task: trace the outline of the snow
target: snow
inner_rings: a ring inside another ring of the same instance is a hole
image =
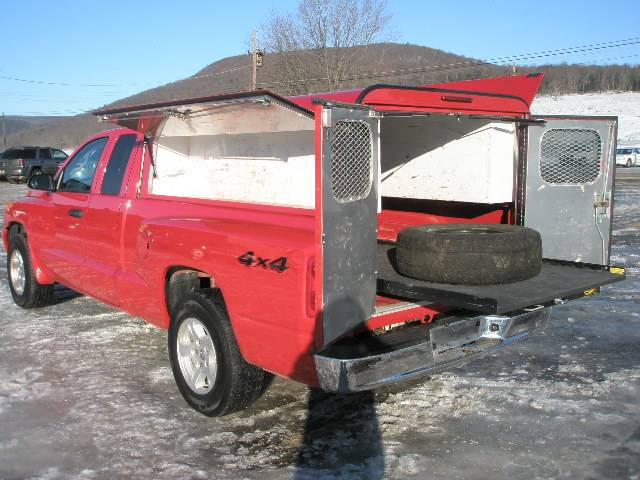
[[[0,286],[0,478],[78,479],[137,478],[243,479],[510,478],[632,478],[640,472],[640,405],[637,400],[640,387],[640,276],[633,272],[625,282],[604,288],[603,295],[570,303],[554,311],[548,329],[528,341],[477,362],[425,379],[352,396],[326,395],[279,378],[251,409],[225,418],[206,418],[189,409],[177,392],[168,363],[165,333],[142,321],[63,288],[56,291],[57,304],[40,310],[24,311],[13,305],[5,280]],[[616,199],[620,213],[615,223],[614,257],[638,266],[640,239],[637,228],[640,211],[640,193],[635,184],[621,184]],[[7,200],[21,194],[23,187],[0,184],[0,199]],[[0,276],[6,276],[4,253],[0,257]]]
[[[13,304],[6,281],[6,254],[0,252],[0,478],[71,479],[266,479],[497,478],[638,478],[640,471],[640,206],[639,181],[619,181],[615,201],[613,261],[626,264],[629,270],[626,281],[603,288],[601,295],[574,301],[554,309],[547,329],[529,340],[471,364],[424,379],[350,396],[324,394],[287,380],[276,379],[260,400],[248,410],[223,418],[207,418],[191,410],[179,395],[168,364],[165,333],[138,319],[60,287],[56,291],[56,304],[39,310],[23,311]],[[537,112],[619,114],[622,133],[631,139],[639,129],[640,96],[616,94],[538,100]],[[0,204],[21,196],[25,187],[0,183]],[[618,105],[619,111],[606,111],[609,102]],[[625,177],[639,169],[624,169]]]
[[[604,93],[563,95],[564,96],[540,96],[536,97],[531,107],[532,114],[541,115],[565,114],[570,115],[593,115],[618,116],[618,145],[640,145],[640,93],[632,92],[606,92]]]

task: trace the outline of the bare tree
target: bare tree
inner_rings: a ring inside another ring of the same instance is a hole
[[[383,40],[383,36],[387,34],[391,18],[387,11],[387,0],[300,0],[296,13],[281,12],[272,14],[264,28],[264,44],[268,52],[277,53],[276,57],[281,65],[280,82],[284,83],[289,93],[307,93],[319,88],[331,90],[343,88],[346,81],[357,78],[359,62],[366,52],[366,47],[375,42]]]

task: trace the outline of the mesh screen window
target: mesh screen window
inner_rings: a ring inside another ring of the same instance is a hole
[[[541,143],[540,173],[545,182],[555,184],[578,184],[591,183],[598,177],[601,167],[601,148],[602,144],[600,136],[597,131],[585,129],[551,129],[544,134]]]
[[[372,134],[368,123],[360,121],[343,121],[336,121],[331,144],[331,185],[334,198],[339,202],[347,202],[366,198],[369,194],[372,185],[373,155]]]

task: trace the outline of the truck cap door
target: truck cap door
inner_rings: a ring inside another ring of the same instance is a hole
[[[543,254],[544,258],[605,266],[609,264],[615,166],[617,117],[595,117],[533,116],[534,121],[543,119],[544,123],[533,123],[528,126],[528,144],[526,158],[526,180],[522,194],[525,199],[519,222],[540,232],[543,243]]]
[[[155,138],[162,134],[189,136],[227,134],[267,132],[296,130],[300,128],[300,118],[313,118],[313,113],[283,98],[268,91],[258,90],[254,91],[178,100],[100,110],[94,112],[102,121],[110,121],[118,125],[141,132],[148,138]],[[262,108],[271,106],[277,107],[272,109]]]
[[[347,106],[323,103],[320,115],[316,119],[316,124],[321,130],[316,149],[320,164],[321,192],[320,205],[322,264],[322,325],[323,341],[325,345],[366,322],[374,311],[376,291],[376,255],[377,237],[379,120],[372,109],[355,105]]]

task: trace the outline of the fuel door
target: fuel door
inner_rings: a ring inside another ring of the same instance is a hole
[[[524,225],[538,231],[542,237],[544,258],[608,266],[610,254],[611,222],[613,206],[617,117],[538,117],[534,120],[543,120],[545,123],[529,124],[524,201]]]

